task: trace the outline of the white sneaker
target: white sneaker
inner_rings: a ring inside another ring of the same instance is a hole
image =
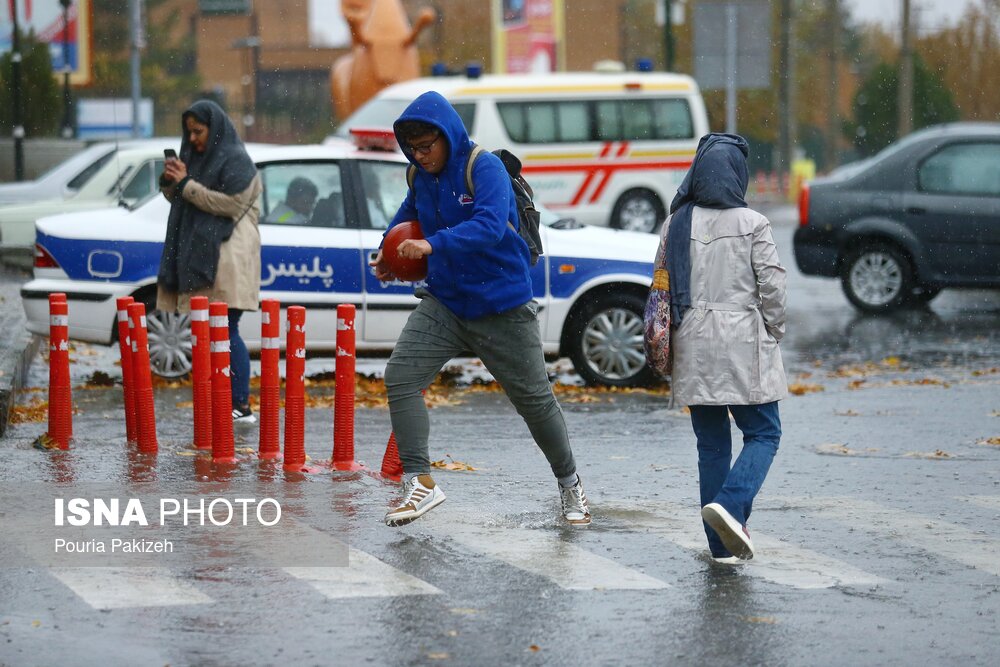
[[[233,423],[250,424],[256,423],[256,418],[252,411],[249,407],[244,410],[244,409],[235,406],[232,411]]]
[[[734,556],[740,559],[753,559],[754,549],[746,526],[737,522],[733,516],[718,503],[709,503],[703,507],[701,512],[703,520],[716,532],[728,551]]]
[[[389,526],[400,526],[410,523],[446,500],[446,495],[435,483],[429,474],[422,474],[415,477],[409,482],[404,484],[404,499],[400,505],[385,514],[385,523]]]
[[[716,563],[727,565],[741,565],[746,564],[747,561],[739,558],[735,556],[719,557],[714,557],[713,555],[712,560]]]
[[[578,475],[577,483],[573,487],[568,487],[559,486],[563,516],[568,523],[574,526],[585,526],[591,524],[591,516],[589,512],[589,505],[582,486],[582,482]]]

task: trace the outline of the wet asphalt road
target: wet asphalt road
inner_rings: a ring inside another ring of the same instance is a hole
[[[191,492],[220,497],[276,497],[292,522],[311,535],[306,552],[283,551],[272,558],[217,541],[178,539],[185,558],[142,569],[27,567],[9,530],[0,545],[0,660],[2,664],[200,665],[335,664],[541,664],[994,665],[1000,657],[1000,444],[1000,395],[1000,293],[946,290],[928,308],[880,317],[858,317],[833,281],[803,278],[793,268],[789,209],[773,215],[779,251],[789,270],[789,334],[782,346],[795,395],[781,404],[785,437],[750,522],[759,556],[735,569],[708,560],[698,514],[695,450],[688,419],[659,392],[560,392],[580,469],[595,514],[592,527],[575,531],[560,526],[555,485],[523,425],[500,394],[487,391],[450,391],[432,411],[432,459],[455,459],[478,469],[435,474],[449,500],[412,526],[389,530],[379,522],[396,489],[363,472],[286,475],[242,452],[239,466],[225,470],[190,455],[190,390],[182,387],[156,393],[160,454],[153,462],[126,452],[117,389],[76,389],[75,447],[68,453],[40,452],[29,447],[45,423],[14,424],[0,443],[0,478],[5,493],[35,498],[44,483],[83,493],[99,483],[126,498],[138,488],[159,498]],[[358,408],[355,458],[377,469],[389,430],[388,411],[380,406]],[[331,457],[333,416],[329,409],[307,410],[307,451],[316,463]],[[94,365],[115,373],[107,357],[81,350],[75,357],[83,375]],[[238,448],[256,448],[257,430],[240,428]],[[30,382],[42,385],[46,367],[36,361]],[[350,567],[322,567],[336,562],[348,544]],[[39,506],[38,522],[51,524],[51,505]],[[0,521],[23,525],[7,504]],[[310,396],[328,395],[328,387],[313,386]]]

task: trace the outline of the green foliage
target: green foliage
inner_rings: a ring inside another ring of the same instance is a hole
[[[140,79],[142,95],[153,100],[156,134],[174,135],[180,132],[180,112],[200,96],[201,82],[195,67],[195,40],[193,31],[178,29],[181,19],[179,7],[171,9],[169,0],[147,0],[147,47],[142,51]],[[129,39],[129,12],[127,0],[103,0],[94,4],[94,40],[93,85],[86,91],[89,97],[128,97],[131,93]],[[152,15],[156,16],[154,25]]]
[[[898,68],[895,64],[880,63],[862,84],[854,98],[854,121],[845,124],[845,128],[862,156],[871,156],[898,138]],[[912,126],[914,130],[935,124],[959,120],[959,113],[948,90],[939,76],[930,71],[919,57],[913,57],[913,107]]]
[[[43,136],[56,134],[63,112],[60,85],[53,73],[51,60],[47,45],[38,41],[33,32],[21,38],[21,82],[22,122],[27,136]],[[0,58],[0,133],[10,136],[13,126],[13,66],[12,55],[9,51]]]

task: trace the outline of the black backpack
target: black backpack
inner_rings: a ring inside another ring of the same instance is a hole
[[[543,251],[539,228],[540,216],[533,203],[533,190],[521,175],[521,161],[512,153],[504,149],[492,151],[502,162],[509,176],[515,199],[519,220],[518,228],[514,228],[512,222],[508,220],[508,226],[517,231],[530,250],[530,264],[534,267]],[[471,197],[475,197],[474,185],[472,179],[472,172],[475,161],[485,149],[475,144],[466,165],[465,176],[466,185]],[[411,164],[407,171],[407,181],[409,188],[413,188],[416,171],[416,166]]]

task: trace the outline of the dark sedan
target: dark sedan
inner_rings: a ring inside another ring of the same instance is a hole
[[[840,278],[846,296],[858,308],[867,312],[885,312],[913,302],[929,302],[945,287],[1000,287],[1000,123],[957,123],[928,128],[905,137],[869,160],[845,167],[802,188],[799,204],[800,226],[794,235],[794,251],[799,270],[805,274]]]

